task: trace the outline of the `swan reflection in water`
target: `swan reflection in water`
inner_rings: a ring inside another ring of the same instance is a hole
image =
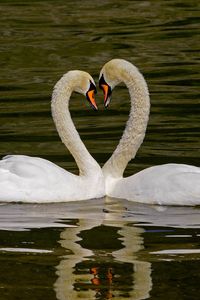
[[[158,249],[158,245],[151,245],[151,253],[144,245],[144,226],[158,226],[158,230],[163,227],[173,228],[190,230],[200,228],[199,218],[200,212],[198,208],[176,207],[165,207],[144,205],[127,201],[120,201],[112,198],[106,197],[106,204],[100,217],[89,219],[79,219],[76,228],[67,228],[61,234],[60,245],[68,251],[68,252],[61,260],[57,268],[57,274],[58,278],[54,285],[58,300],[78,299],[82,298],[87,299],[121,299],[124,297],[134,300],[145,299],[149,298],[152,287],[151,262],[154,261],[165,260],[166,254],[159,253]],[[177,255],[172,257],[169,250],[167,260],[178,260],[191,259],[191,249],[185,249],[183,256]],[[195,259],[195,249],[192,250],[194,254],[193,259]],[[182,252],[180,248],[177,253]]]
[[[141,236],[143,229],[136,227],[129,227],[127,222],[108,220],[105,219],[102,223],[97,220],[79,220],[78,227],[65,229],[61,234],[61,238],[60,242],[61,246],[71,252],[64,256],[57,267],[57,274],[58,278],[54,286],[58,300],[78,299],[82,298],[87,299],[95,299],[102,296],[106,299],[118,298],[125,296],[131,299],[147,299],[152,286],[151,275],[151,263],[137,260],[137,252],[143,248],[143,240]],[[94,235],[97,238],[94,240]]]
[[[161,261],[166,265],[168,261],[199,260],[198,241],[195,245],[193,236],[200,236],[200,209],[192,207],[164,207],[141,204],[107,197],[105,198],[81,202],[37,205],[33,204],[0,204],[0,228],[3,238],[5,238],[4,230],[12,232],[12,241],[6,238],[4,245],[0,250],[2,256],[6,263],[6,275],[10,281],[10,294],[15,286],[15,280],[16,274],[14,270],[18,271],[20,265],[19,279],[23,282],[20,293],[28,288],[31,292],[35,287],[41,287],[41,293],[49,283],[49,292],[54,289],[57,300],[82,299],[120,299],[124,298],[135,299],[147,299],[157,285],[156,278],[157,274],[154,269],[154,284],[152,288],[152,280],[151,265],[155,262]],[[41,276],[33,275],[33,264],[30,270],[26,263],[30,260],[35,261],[37,269],[41,262],[44,268],[38,270]],[[17,265],[10,267],[10,258],[6,259],[5,252],[22,253],[12,258],[17,260]],[[17,231],[22,232],[28,229],[34,229],[20,235],[14,233]],[[53,272],[56,278],[47,278]],[[48,261],[46,264],[43,256],[47,255]],[[32,241],[33,245],[29,247],[28,241]],[[49,242],[45,238],[52,236]],[[23,253],[32,253],[29,257]],[[158,235],[159,233],[159,243],[156,242]],[[54,265],[56,269],[48,268]],[[187,242],[183,241],[187,236]],[[61,246],[57,247],[59,242]]]

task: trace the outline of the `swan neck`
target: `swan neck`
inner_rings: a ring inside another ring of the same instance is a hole
[[[129,91],[130,96],[131,106],[128,120],[124,131],[118,145],[110,158],[103,167],[103,172],[105,176],[109,176],[117,178],[122,177],[125,169],[129,161],[134,158],[139,148],[142,143],[145,136],[146,129],[149,117],[150,106],[150,102],[148,88],[145,80],[143,76],[136,67],[129,63],[121,69],[115,74],[119,74],[117,78],[118,82],[123,82],[127,87]]]
[[[75,127],[70,115],[69,108],[69,100],[74,88],[71,83],[70,78],[65,74],[57,83],[54,88],[51,105],[53,119],[57,130],[60,137],[65,146],[66,146],[74,158],[76,162],[79,169],[79,175],[83,176],[87,176],[95,172],[100,169],[99,165],[97,163],[94,159],[89,153],[87,149],[83,143]]]

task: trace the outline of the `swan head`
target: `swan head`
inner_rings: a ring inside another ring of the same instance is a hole
[[[100,72],[99,81],[99,86],[101,90],[102,88],[104,95],[104,106],[107,108],[111,100],[112,92],[112,91],[116,85],[117,85],[121,82],[126,80],[127,74],[129,70],[133,65],[129,62],[125,60],[121,59],[112,59],[104,65]]]
[[[97,92],[95,83],[93,79],[89,73],[83,71],[77,70],[72,70],[63,75],[63,76],[56,84],[54,88],[53,99],[59,92],[59,91],[67,89],[71,94],[73,91],[81,94],[84,95],[89,102],[91,106],[94,110],[99,110],[95,101],[95,97],[94,97],[96,93]]]
[[[94,110],[98,110],[97,103],[96,105],[95,99],[95,95],[97,92],[96,86],[94,81],[90,74],[86,72],[77,70],[73,70],[75,71],[70,71],[68,72],[71,78],[74,91],[84,95],[89,102],[91,106]]]

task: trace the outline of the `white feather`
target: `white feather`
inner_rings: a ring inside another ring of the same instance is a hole
[[[129,177],[123,179],[123,173],[128,163],[136,154],[143,141],[149,117],[150,101],[147,85],[145,79],[135,66],[125,60],[117,59],[113,59],[103,67],[100,74],[103,74],[106,81],[112,88],[120,82],[124,82],[128,87],[131,99],[131,108],[129,117],[122,137],[117,147],[110,158],[103,167],[103,171],[106,183],[106,194],[112,197],[123,198],[134,201],[152,204],[173,205],[200,205],[200,168],[182,164],[169,164],[151,167]]]

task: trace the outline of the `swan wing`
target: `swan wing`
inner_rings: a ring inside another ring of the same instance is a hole
[[[164,165],[156,166],[148,168],[136,174],[126,178],[122,178],[110,184],[110,194],[112,197],[123,198],[134,201],[139,202],[154,204],[169,205],[196,205],[200,204],[200,168],[188,165],[180,164],[166,164]]]
[[[73,201],[73,190],[74,185],[79,184],[79,177],[68,172],[49,161],[41,158],[18,155],[4,157],[0,162],[0,201],[12,201],[35,202],[50,202],[53,200],[59,201],[64,200],[68,194],[68,199],[71,195]]]

